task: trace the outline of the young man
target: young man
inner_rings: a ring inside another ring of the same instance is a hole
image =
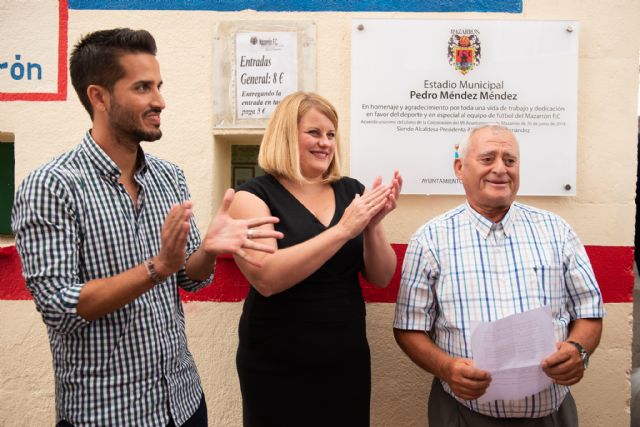
[[[227,213],[234,191],[228,190],[202,241],[192,217],[192,206],[183,172],[175,165],[144,153],[139,142],[160,139],[160,115],[165,106],[160,90],[162,83],[154,38],[146,31],[116,29],[95,32],[82,38],[71,53],[70,68],[72,83],[93,124],[80,145],[29,174],[17,192],[13,215],[13,227],[27,285],[47,327],[51,345],[56,384],[57,425],[68,426],[111,425],[126,426],[207,425],[206,405],[194,360],[188,351],[178,287],[194,292],[210,282],[217,254],[230,253],[247,258],[243,248],[272,252],[270,248],[249,240],[253,237],[281,237],[280,233],[254,229],[263,224],[278,222],[274,216],[241,221],[231,219]]]
[[[463,182],[467,202],[422,226],[411,239],[405,257],[394,325],[396,341],[415,363],[435,376],[429,399],[429,425],[492,426],[577,426],[577,411],[568,387],[580,381],[587,367],[588,359],[599,343],[604,313],[602,298],[584,248],[570,226],[555,214],[514,202],[519,186],[520,152],[514,133],[499,125],[483,125],[471,131],[454,164],[455,175]],[[491,381],[490,373],[474,367],[469,344],[471,321],[490,321],[545,305],[551,306],[558,350],[542,361],[542,369],[555,382],[548,389],[524,399],[478,403],[477,399],[484,394]]]

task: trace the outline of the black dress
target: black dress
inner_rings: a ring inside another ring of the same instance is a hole
[[[252,287],[245,301],[239,327],[239,344],[236,361],[243,401],[244,426],[292,426],[369,426],[370,382],[370,356],[365,327],[365,308],[357,274],[363,267],[363,236],[359,235],[345,244],[334,256],[308,278],[285,291],[270,297],[263,297]],[[256,178],[240,187],[239,191],[250,192],[264,201],[273,215],[281,218],[274,228],[284,233],[284,238],[278,241],[278,248],[285,248],[306,241],[328,229],[271,175]],[[362,194],[364,187],[356,180],[345,177],[332,184],[335,196],[335,213],[329,227],[336,225],[357,193]]]

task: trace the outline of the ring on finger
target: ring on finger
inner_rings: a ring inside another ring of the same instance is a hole
[[[254,230],[250,228],[250,229],[247,230],[246,236],[248,239],[252,239],[254,236]]]

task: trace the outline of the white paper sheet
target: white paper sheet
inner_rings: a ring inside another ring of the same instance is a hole
[[[266,32],[237,32],[236,37],[236,103],[238,119],[258,119],[269,118],[279,102],[286,96],[298,89],[298,37],[296,32]]]
[[[490,372],[492,380],[485,394],[478,399],[480,404],[495,400],[517,400],[536,393],[550,386],[552,381],[541,369],[541,362],[555,351],[555,339],[550,306],[540,308],[506,317],[494,322],[473,322],[471,326],[471,342],[474,364],[477,368]]]

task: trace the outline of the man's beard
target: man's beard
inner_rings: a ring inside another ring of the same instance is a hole
[[[146,130],[142,128],[137,124],[136,115],[131,111],[119,104],[115,98],[113,98],[112,108],[109,112],[109,118],[112,126],[119,138],[128,140],[137,143],[144,141],[154,141],[160,139],[162,135],[162,131],[158,128],[153,130]],[[145,111],[144,115],[153,112],[160,113],[161,109],[153,108]]]

